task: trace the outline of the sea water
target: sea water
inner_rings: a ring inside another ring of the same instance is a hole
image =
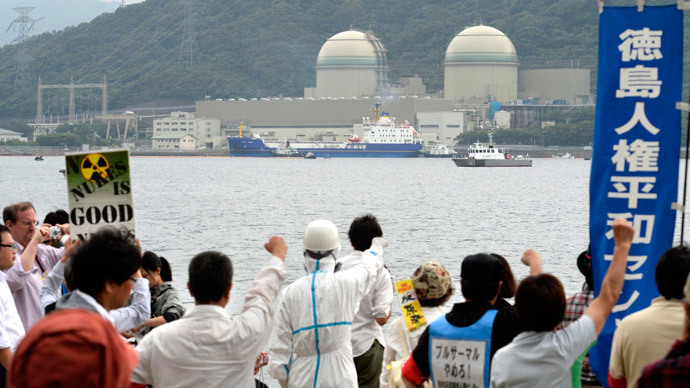
[[[270,258],[263,245],[271,235],[284,236],[289,247],[286,263],[288,284],[304,275],[301,247],[304,229],[311,220],[325,218],[338,225],[344,255],[352,250],[347,238],[348,225],[358,214],[371,213],[377,216],[389,245],[384,254],[384,261],[395,279],[408,278],[420,264],[427,261],[439,262],[449,270],[457,290],[451,301],[462,301],[459,291],[460,262],[464,256],[481,252],[495,252],[507,258],[518,281],[530,272],[520,262],[521,255],[528,248],[535,248],[543,258],[543,270],[559,277],[569,295],[580,290],[583,280],[574,260],[588,245],[590,161],[535,159],[532,168],[457,168],[450,159],[324,159],[236,158],[130,157],[137,235],[143,247],[169,259],[173,273],[173,282],[185,304],[191,307],[193,301],[186,288],[188,263],[195,254],[207,250],[221,251],[232,258],[235,274],[229,309],[232,313],[240,313],[244,297],[258,271]],[[34,202],[40,222],[48,211],[67,208],[66,180],[58,170],[64,166],[64,157],[45,157],[45,161],[34,161],[33,157],[0,157],[0,196],[3,206],[21,200]],[[674,244],[679,241],[679,221]],[[400,313],[394,302],[394,316]]]

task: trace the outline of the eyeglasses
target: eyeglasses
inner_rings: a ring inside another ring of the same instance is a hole
[[[37,221],[27,221],[19,223],[21,225],[27,227],[32,226],[30,225],[38,226],[40,225],[39,221],[35,220]]]
[[[12,244],[0,244],[0,247],[6,247],[12,249],[16,249],[14,245]]]

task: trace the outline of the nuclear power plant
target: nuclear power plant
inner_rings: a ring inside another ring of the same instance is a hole
[[[517,100],[518,80],[518,58],[515,48],[509,38],[502,32],[494,28],[482,25],[468,28],[457,34],[450,43],[446,51],[444,65],[444,98],[462,102],[481,103],[489,99],[501,102],[508,102]]]
[[[338,96],[348,96],[352,97],[375,96],[384,93],[388,85],[386,51],[382,43],[375,37],[371,31],[366,32],[351,30],[336,34],[327,40],[321,48],[317,57],[316,70],[316,88],[305,88],[305,97],[324,98]]]
[[[220,120],[220,132],[212,134],[218,141],[206,140],[208,146],[223,144],[222,138],[239,134],[241,125],[244,132],[270,139],[342,141],[353,135],[362,136],[362,122],[373,115],[372,109],[376,103],[399,122],[406,120],[417,128],[424,143],[439,142],[452,146],[460,133],[490,126],[524,128],[537,122],[544,111],[594,103],[590,90],[590,69],[575,68],[520,69],[519,54],[508,36],[496,28],[479,25],[465,28],[449,40],[443,63],[444,71],[443,91],[428,95],[422,79],[417,76],[390,80],[386,45],[370,31],[351,30],[338,33],[326,40],[319,51],[315,65],[316,85],[304,87],[304,96],[284,97],[210,99],[196,102],[196,117]],[[500,120],[495,121],[495,113],[500,111]],[[164,128],[153,136],[166,134]]]

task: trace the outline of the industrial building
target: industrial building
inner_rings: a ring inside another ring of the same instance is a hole
[[[197,140],[193,135],[184,133],[161,133],[157,134],[154,134],[152,138],[152,148],[155,150],[171,150],[192,151],[198,148],[197,145]]]
[[[415,126],[425,144],[441,141],[451,147],[457,136],[463,132],[492,125],[494,112],[504,110],[493,123],[500,123],[500,127],[522,128],[539,121],[540,108],[558,109],[567,104],[593,104],[589,90],[589,69],[519,69],[519,59],[514,45],[504,33],[492,27],[482,25],[466,28],[452,38],[447,48],[444,63],[444,89],[442,94],[429,96],[420,76],[404,77],[392,84],[388,79],[387,51],[381,41],[370,31],[349,30],[333,35],[321,47],[315,64],[316,86],[304,88],[304,97],[212,100],[196,102],[197,116],[218,120],[210,132],[198,131],[190,132],[196,139],[198,147],[226,147],[225,136],[257,135],[270,140],[284,139],[289,140],[343,141],[353,135],[363,137],[363,119],[375,117],[372,110],[377,103],[400,123],[406,121]],[[154,133],[172,133],[173,122],[181,120],[171,118],[154,121]],[[520,116],[516,122],[513,115]]]
[[[579,68],[560,68],[558,69],[521,69],[519,72],[519,83],[518,98],[524,101],[530,101],[543,104],[556,102],[560,104],[577,105],[585,105],[593,103],[593,98],[590,92],[590,70]]]
[[[221,148],[226,145],[226,137],[221,133],[220,120],[211,116],[201,115],[197,118],[194,113],[188,112],[171,112],[169,117],[160,118],[153,121],[153,130],[152,145],[155,149],[157,144],[163,148],[169,148],[173,139],[179,139],[178,143],[184,143],[187,145],[192,142],[190,139],[180,140],[184,135],[191,135],[194,139],[194,146],[197,148]]]
[[[25,136],[24,138],[21,133],[1,128],[0,129],[0,141],[6,142],[9,141],[22,141],[26,142],[28,140]]]

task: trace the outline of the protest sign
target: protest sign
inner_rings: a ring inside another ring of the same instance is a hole
[[[130,173],[129,156],[127,149],[115,151],[105,150],[103,151],[65,154],[68,202],[70,211],[70,227],[73,239],[86,240],[89,235],[105,225],[124,227],[134,233],[135,227]]]
[[[396,281],[395,286],[396,292],[401,308],[402,314],[409,333],[425,326],[427,322],[424,316],[422,309],[415,292],[413,283],[411,279],[406,279],[404,280]]]

